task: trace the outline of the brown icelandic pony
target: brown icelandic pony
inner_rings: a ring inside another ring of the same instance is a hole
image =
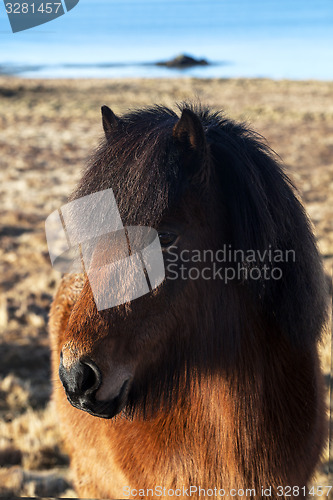
[[[76,491],[80,497],[111,498],[132,498],[174,495],[199,497],[194,487],[223,489],[237,498],[243,495],[237,490],[255,488],[257,497],[263,497],[261,487],[272,487],[272,498],[282,498],[278,487],[295,486],[294,497],[303,497],[324,445],[326,424],[323,385],[316,345],[326,318],[326,286],[320,259],[307,217],[278,161],[257,135],[246,128],[204,108],[184,104],[180,106],[181,116],[169,109],[159,106],[131,112],[118,119],[108,107],[102,108],[105,139],[88,166],[71,200],[109,188],[113,189],[124,226],[149,226],[158,230],[166,269],[166,279],[156,289],[130,302],[102,311],[97,310],[86,274],[67,275],[63,278],[51,309],[50,326],[53,357],[54,398],[71,459]],[[242,270],[234,279],[182,279],[169,271],[171,262],[186,271],[195,265],[201,272],[208,262],[188,262],[180,257],[191,250],[216,252],[224,248],[243,250],[234,258],[228,254],[222,266]],[[267,250],[285,252],[293,250],[295,258],[284,258],[278,265],[283,277],[250,277],[246,272],[256,267],[273,266]],[[242,262],[250,250],[267,257]]]

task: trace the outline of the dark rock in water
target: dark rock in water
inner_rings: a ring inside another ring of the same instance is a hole
[[[182,54],[168,61],[157,62],[156,64],[159,66],[164,66],[172,68],[181,68],[179,69],[195,66],[204,66],[209,65],[208,61],[204,59],[196,59],[188,55]]]

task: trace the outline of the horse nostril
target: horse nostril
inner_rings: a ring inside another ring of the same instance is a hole
[[[101,375],[99,370],[97,366],[91,361],[81,361],[83,373],[81,384],[81,390],[83,394],[90,394],[95,391],[100,387],[101,383]]]
[[[89,359],[80,360],[78,361],[68,369],[65,369],[61,357],[59,369],[59,376],[67,394],[76,397],[88,396],[97,391],[101,384],[102,380],[101,374],[96,364]]]

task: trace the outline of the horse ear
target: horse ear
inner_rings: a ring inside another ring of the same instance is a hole
[[[183,160],[187,169],[190,169],[192,174],[195,173],[195,169],[202,158],[207,148],[204,130],[201,122],[198,116],[194,112],[186,108],[182,110],[182,115],[173,128],[173,138],[179,146],[182,152]]]
[[[188,108],[183,109],[181,117],[175,125],[173,129],[173,137],[183,145],[191,148],[192,150],[201,152],[205,147],[206,143],[204,131],[200,120],[198,116]]]
[[[102,117],[103,128],[107,139],[110,136],[112,132],[118,128],[119,123],[119,119],[108,106],[105,105],[101,107]]]

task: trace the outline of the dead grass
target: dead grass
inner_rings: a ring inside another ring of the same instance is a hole
[[[71,489],[68,477],[68,458],[61,450],[61,439],[57,425],[56,415],[52,404],[49,404],[44,410],[34,411],[30,407],[20,416],[9,422],[0,422],[0,491],[2,495],[33,496],[62,496],[69,497],[76,495]]]
[[[100,105],[109,104],[117,114],[129,109],[157,103],[173,106],[176,101],[197,99],[213,108],[222,109],[233,119],[250,122],[253,128],[262,134],[283,159],[288,173],[299,189],[312,220],[327,273],[331,273],[333,260],[333,82],[301,82],[258,80],[187,79],[153,80],[54,80],[42,81],[0,77],[0,221],[0,336],[0,494],[22,496],[76,496],[70,485],[70,476],[53,409],[49,403],[50,388],[49,350],[47,336],[47,319],[49,306],[60,276],[50,267],[44,233],[44,220],[55,209],[64,203],[79,178],[86,159],[102,135]],[[327,378],[330,370],[330,335],[327,334],[320,348],[323,370]],[[315,484],[328,484],[329,479],[326,473],[328,455],[326,451],[315,478]]]

